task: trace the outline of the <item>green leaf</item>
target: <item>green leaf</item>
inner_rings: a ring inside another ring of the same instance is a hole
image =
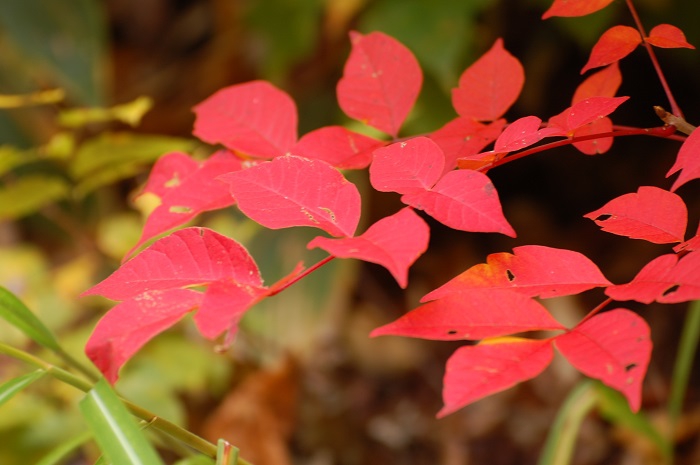
[[[65,441],[57,446],[41,458],[35,465],[57,465],[64,463],[74,455],[76,450],[77,449],[88,441],[92,439],[92,434],[88,431],[69,440]]]
[[[201,454],[182,459],[175,463],[175,465],[215,465],[214,460],[207,456]]]
[[[20,391],[42,377],[47,373],[43,370],[36,370],[36,371],[14,378],[0,385],[0,405],[6,402]]]
[[[596,388],[598,400],[598,406],[601,416],[612,423],[616,425],[624,427],[634,432],[639,437],[644,438],[654,445],[662,456],[669,460],[672,452],[671,445],[642,413],[635,413],[630,410],[629,405],[625,397],[617,391],[610,388],[596,381]]]
[[[32,340],[45,347],[58,352],[63,352],[54,335],[17,297],[4,287],[0,286],[0,318],[4,319],[27,335]]]
[[[146,112],[152,108],[153,104],[153,100],[148,97],[142,96],[130,102],[108,108],[96,107],[66,109],[59,114],[59,124],[65,127],[76,128],[95,123],[103,123],[113,121],[119,121],[128,124],[133,127],[137,126]]]
[[[7,219],[15,219],[32,213],[38,210],[44,206],[66,197],[69,191],[68,185],[62,178],[37,174],[22,176],[12,183],[0,188],[0,220]]]
[[[125,465],[147,465],[164,464],[152,446],[148,441],[129,412],[105,380],[101,379],[80,403],[80,409],[94,435],[95,439],[104,455],[114,464]]]

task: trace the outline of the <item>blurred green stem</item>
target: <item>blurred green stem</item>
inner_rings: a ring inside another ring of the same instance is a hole
[[[669,433],[672,444],[677,425],[682,409],[684,399],[692,367],[700,336],[700,301],[694,301],[690,306],[684,323],[680,341],[678,353],[676,357],[672,378],[672,383],[668,406],[668,411],[670,423],[670,429]]]
[[[581,423],[596,404],[597,398],[594,381],[587,380],[580,383],[573,389],[560,409],[550,431],[537,465],[564,465],[570,463]]]
[[[160,417],[145,409],[126,400],[122,400],[132,414],[145,421],[151,426],[173,437],[206,455],[213,458],[217,458],[217,446],[181,427]],[[0,352],[44,370],[51,376],[84,392],[88,392],[93,388],[93,384],[61,368],[51,364],[29,353],[6,344],[0,342]],[[243,465],[252,465],[239,457],[238,464]]]

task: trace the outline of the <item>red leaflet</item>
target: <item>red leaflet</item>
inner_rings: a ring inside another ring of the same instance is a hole
[[[510,124],[497,139],[494,146],[494,152],[499,153],[505,153],[520,150],[533,144],[546,137],[561,134],[556,128],[546,128],[540,129],[541,119],[534,116],[528,116],[519,119]]]
[[[695,130],[691,133],[683,143],[679,151],[678,155],[674,164],[666,175],[668,177],[677,172],[682,171],[672,186],[671,191],[674,191],[687,182],[694,179],[700,178],[700,131]]]
[[[572,99],[572,105],[591,97],[614,97],[622,82],[622,76],[619,67],[619,63],[616,61],[599,71],[592,74],[583,81],[577,88]]]
[[[458,160],[478,154],[483,149],[500,135],[506,123],[505,119],[499,119],[488,124],[483,124],[467,117],[457,117],[430,135],[431,139],[437,143],[443,151],[445,156],[445,172],[452,170],[457,166]],[[481,166],[460,166],[461,168],[476,169]]]
[[[422,302],[441,298],[450,294],[470,289],[511,289],[530,297],[539,296],[543,298],[577,294],[595,287],[606,286],[611,284],[602,274],[596,265],[583,255],[578,252],[535,245],[514,247],[514,254],[504,253],[490,254],[487,258],[487,263],[475,265],[437,289],[424,296]]]
[[[230,278],[240,283],[253,286],[262,286],[262,281],[256,264],[245,248],[233,240],[206,228],[193,227],[180,230],[159,240],[129,261],[121,265],[112,275],[88,290],[82,295],[100,295],[113,300],[126,300],[148,291],[169,289],[201,285],[222,279]]]
[[[429,189],[436,183],[443,173],[444,161],[444,154],[436,143],[425,137],[416,137],[403,142],[398,142],[374,151],[374,158],[369,171],[371,184],[377,190],[383,192],[395,192],[403,194],[418,191],[424,191]]]
[[[614,0],[555,0],[551,7],[543,14],[542,19],[546,19],[553,16],[570,17],[584,16],[600,10],[610,4]]]
[[[678,258],[675,254],[666,254],[656,258],[645,265],[630,283],[626,284],[609,286],[605,291],[606,295],[618,301],[634,300],[643,303],[648,304],[654,301],[661,296],[668,290],[675,286],[671,273],[673,267],[677,264]]]
[[[327,162],[338,169],[362,169],[367,167],[372,159],[372,150],[383,145],[384,142],[353,132],[341,126],[328,126],[310,132],[304,135],[291,150],[291,154],[311,159],[319,159]]]
[[[673,249],[676,253],[680,253],[682,251],[691,251],[700,249],[700,226],[698,230],[693,237],[682,243],[677,245]]]
[[[646,38],[646,42],[657,47],[664,48],[684,48],[695,49],[694,46],[687,42],[686,38],[682,30],[675,26],[668,24],[661,24],[654,27]]]
[[[655,300],[661,303],[676,303],[700,299],[700,252],[692,251],[678,260],[676,255],[670,254],[658,257],[647,264],[629,284],[612,286],[606,289],[606,294],[617,300],[633,300],[645,303],[649,303]]]
[[[516,236],[515,232],[504,217],[496,189],[486,175],[477,171],[468,170],[448,171],[431,190],[409,193],[402,196],[401,201],[406,204],[422,210],[440,222],[454,229],[476,232],[498,232],[512,237]]]
[[[604,117],[612,113],[623,103],[630,97],[590,97],[576,103],[558,115],[549,119],[548,126],[560,129],[563,134],[572,135],[575,130]]]
[[[466,289],[462,292],[452,293],[412,310],[393,322],[373,330],[370,336],[393,335],[439,340],[475,340],[537,330],[561,330],[565,328],[555,320],[541,304],[525,295],[510,290],[498,289]]]
[[[593,47],[588,61],[581,71],[581,75],[590,69],[607,65],[620,60],[631,53],[636,47],[642,43],[642,38],[638,31],[632,27],[619,25],[610,28],[600,37],[598,41]]]
[[[605,384],[621,392],[627,399],[631,409],[635,412],[640,409],[642,381],[646,373],[652,349],[652,343],[650,339],[650,330],[645,320],[627,309],[615,309],[586,320],[568,332],[556,337],[554,341],[557,347],[570,363],[587,376],[600,380]]]
[[[229,331],[229,338],[233,336],[237,330],[238,322],[246,311],[263,296],[267,294],[268,290],[262,287],[248,285],[238,282],[234,279],[223,279],[212,283],[207,288],[201,303],[199,311],[194,315],[194,320],[201,334],[210,339],[217,338],[223,331]]]
[[[138,242],[127,255],[153,237],[177,226],[184,224],[202,212],[224,208],[235,203],[227,184],[215,178],[223,174],[241,169],[241,161],[230,152],[224,150],[217,152],[204,162],[199,163],[183,153],[177,152],[167,154],[160,158],[154,166],[142,194],[150,193],[160,197],[161,203],[149,216],[145,224],[141,237]]]
[[[661,244],[678,242],[682,241],[686,230],[688,213],[684,202],[678,195],[653,186],[641,186],[637,193],[626,194],[611,201],[599,209],[583,216],[596,222],[604,231],[636,239],[643,239],[653,243]]]
[[[265,81],[254,81],[228,87],[218,91],[194,108],[196,116],[193,134],[204,141],[215,144],[220,143],[231,150],[238,151],[254,157],[270,158],[286,154],[296,141],[297,135],[297,116],[296,105],[287,94]]]
[[[236,200],[241,211],[253,220],[270,229],[277,229],[295,226],[307,226],[319,228],[334,236],[352,236],[358,224],[360,215],[360,196],[356,187],[344,178],[340,172],[324,161],[309,159],[287,155],[268,162],[261,163],[248,169],[227,174],[219,178],[230,184],[230,191]]]
[[[310,249],[317,247],[321,248],[334,256],[344,258],[354,258],[382,265],[389,270],[402,288],[406,288],[408,279],[408,270],[415,260],[427,250],[430,230],[427,224],[411,208],[404,208],[394,215],[381,219],[367,229],[362,235],[350,238],[332,239],[321,237],[316,237],[306,246]]]
[[[586,155],[596,155],[605,153],[610,149],[614,140],[613,136],[574,142],[573,146]],[[606,133],[612,132],[613,128],[613,124],[611,119],[607,117],[602,117],[573,131],[572,137],[582,137],[590,135]]]
[[[122,365],[153,337],[175,324],[186,314],[198,306],[202,298],[202,294],[187,289],[150,290],[117,305],[101,318],[86,345],[85,352],[110,383],[114,384],[118,378],[118,372]]]
[[[549,365],[553,357],[551,340],[533,340],[517,338],[506,338],[501,341],[484,342],[478,345],[461,347],[448,359],[444,378],[443,397],[444,407],[438,412],[437,417],[442,418],[477,400],[512,387],[519,383],[536,377]]]
[[[516,100],[522,89],[524,82],[524,71],[520,62],[503,48],[503,40],[499,38],[494,44],[490,50],[464,71],[459,80],[459,87],[452,90],[452,103],[458,114],[463,117],[468,117],[481,121],[492,121],[501,117]]]
[[[416,59],[408,49],[396,40],[380,32],[374,32],[364,36],[356,32],[350,32],[352,50],[344,68],[343,76],[337,85],[337,96],[340,107],[349,117],[362,121],[371,126],[396,137],[401,126],[414,104],[422,84],[422,72]]]

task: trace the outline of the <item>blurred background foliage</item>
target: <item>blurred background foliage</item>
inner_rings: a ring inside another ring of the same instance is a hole
[[[360,127],[342,114],[335,101],[335,86],[349,51],[348,31],[385,31],[413,50],[424,71],[424,87],[403,133],[415,134],[433,131],[455,116],[449,95],[462,71],[500,37],[526,67],[526,88],[508,118],[534,114],[545,119],[567,107],[592,44],[608,26],[631,22],[622,0],[587,18],[539,20],[551,0],[4,0],[0,2],[0,283],[22,298],[78,358],[94,323],[110,303],[78,295],[117,267],[123,255],[137,239],[149,206],[132,202],[153,163],[161,154],[178,149],[204,158],[211,149],[190,137],[193,106],[223,86],[255,79],[267,79],[289,92],[298,103],[301,133],[333,123]],[[261,464],[289,461],[289,442],[300,463],[466,463],[533,463],[553,413],[571,385],[571,373],[562,368],[541,383],[553,382],[557,389],[549,393],[543,384],[503,394],[438,424],[431,416],[438,410],[442,364],[454,346],[395,338],[367,339],[370,330],[414,306],[421,295],[492,253],[529,241],[579,249],[600,263],[609,278],[626,277],[658,249],[588,239],[595,229],[572,233],[571,222],[613,197],[645,183],[662,185],[667,161],[654,154],[636,158],[623,155],[618,163],[578,158],[550,159],[494,176],[507,214],[521,235],[519,244],[485,234],[483,240],[434,229],[433,250],[416,265],[408,293],[402,295],[384,271],[370,265],[336,261],[248,314],[236,348],[224,357],[195,334],[189,321],[153,341],[127,366],[118,388],[129,398],[178,423],[245,441],[246,433],[235,429],[255,424],[265,432],[251,439]],[[0,464],[32,464],[51,449],[86,430],[75,410],[78,393],[55,382],[42,381],[2,406]],[[228,234],[250,247],[269,283],[289,272],[299,260],[312,264],[319,253],[304,250],[310,231],[266,231],[232,211],[205,214],[199,223]],[[658,126],[650,106],[666,103],[647,58],[640,50],[621,63],[625,79],[620,94],[635,98],[618,113],[625,125]],[[697,81],[700,64],[696,52],[659,51],[660,59],[689,122],[700,123]],[[666,21],[683,28],[690,43],[700,45],[700,2],[693,0],[636,0],[647,27]],[[365,194],[365,224],[396,208],[395,200],[371,196],[362,173],[351,176]],[[590,427],[595,440],[578,463],[591,463],[620,452],[604,435],[606,426]],[[660,341],[673,341],[678,331],[672,320],[650,317]],[[21,335],[0,321],[0,340],[21,346],[29,344]],[[2,357],[0,379],[11,379],[26,368]],[[558,302],[561,319],[576,318],[582,303]],[[227,405],[255,405],[253,419],[222,409]],[[294,402],[278,393],[299,390],[307,403],[292,409]],[[649,373],[657,394],[667,369]],[[632,246],[638,261],[619,263]],[[529,427],[517,422],[534,415],[541,417]],[[487,445],[509,444],[496,452]]]

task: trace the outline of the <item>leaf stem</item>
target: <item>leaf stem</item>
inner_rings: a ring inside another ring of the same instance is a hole
[[[334,255],[329,255],[323,259],[308,268],[304,269],[297,274],[290,278],[284,278],[271,286],[269,291],[266,295],[266,297],[275,295],[289,287],[303,278],[334,259]]]
[[[614,300],[611,298],[607,298],[606,300],[601,303],[589,312],[577,325],[577,326],[588,320],[598,313],[604,308],[612,302]]]
[[[188,445],[192,448],[212,458],[217,458],[217,446],[187,430],[123,398],[121,399],[132,414],[145,421],[160,431]],[[65,370],[24,351],[0,342],[0,352],[36,367],[42,369],[55,378],[84,392],[88,392],[93,388],[93,384]],[[247,461],[239,457],[238,465],[252,465]]]
[[[672,113],[679,118],[683,118],[683,114],[674,97],[658,61],[652,46],[646,41],[647,35],[639,16],[633,4],[633,0],[626,0],[627,5],[634,20],[638,30],[642,36],[643,44],[646,49],[655,70],[670,104]]]

